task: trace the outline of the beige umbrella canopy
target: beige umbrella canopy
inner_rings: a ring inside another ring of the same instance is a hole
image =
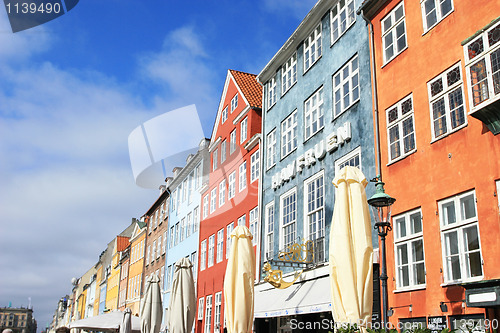
[[[122,329],[122,327],[126,313],[118,310],[108,312],[100,315],[79,320],[73,322],[69,324],[69,328],[73,329],[77,329],[101,331],[110,331],[115,332]],[[141,329],[140,318],[131,315],[130,320],[130,329],[132,333],[139,333]]]
[[[329,256],[333,313],[333,317],[336,323],[346,323],[364,326],[371,321],[373,296],[372,263],[373,246],[371,239],[371,222],[365,189],[367,182],[363,174],[358,168],[347,166],[339,171],[333,182],[336,189],[334,210],[330,236]]]
[[[192,264],[188,258],[180,258],[175,265],[174,277],[172,287],[168,316],[168,326],[169,332],[176,333],[185,333],[190,332],[194,323],[196,308],[196,298],[192,268]]]
[[[126,308],[124,311],[123,320],[121,325],[120,326],[119,333],[131,333],[132,331],[131,314],[131,310],[130,308]]]
[[[225,313],[227,331],[230,333],[249,333],[252,328],[254,313],[254,290],[255,268],[255,256],[252,243],[252,235],[247,227],[243,226],[238,226],[233,231],[231,235],[232,243],[225,276],[224,285]]]
[[[141,325],[141,333],[158,333],[160,330],[162,319],[162,306],[161,293],[159,283],[159,279],[157,275],[154,275],[152,278],[147,280],[146,285],[146,290],[144,296],[141,301],[140,311]]]

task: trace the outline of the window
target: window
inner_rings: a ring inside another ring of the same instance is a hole
[[[214,260],[215,242],[215,234],[214,234],[209,237],[208,257],[208,267],[210,267],[214,265]]]
[[[320,58],[322,54],[321,30],[321,22],[314,30],[309,37],[306,38],[304,42],[304,73]]]
[[[323,98],[323,88],[318,89],[313,95],[306,100],[304,104],[304,108],[305,136],[305,140],[309,139],[312,136],[324,127],[324,121]]]
[[[157,253],[156,258],[159,258],[162,252],[162,238],[161,234],[158,238],[157,245]]]
[[[222,123],[223,123],[227,120],[228,114],[228,106],[226,106],[223,110],[221,116]]]
[[[182,184],[182,202],[185,202],[187,198],[188,187],[187,180],[188,179],[185,179]]]
[[[277,91],[276,76],[275,76],[269,80],[267,84],[267,108],[268,110],[276,103],[277,99]]]
[[[206,249],[207,243],[206,239],[202,241],[200,247],[200,271],[204,270],[206,267],[206,253],[207,247]]]
[[[254,207],[249,213],[249,229],[253,236],[252,242],[253,246],[257,244],[258,236],[258,207]]]
[[[265,210],[265,243],[266,259],[271,259],[274,255],[274,202],[270,202],[272,203],[267,204]]]
[[[231,113],[237,108],[238,104],[238,93],[236,93],[236,95],[232,98],[231,103]]]
[[[267,149],[266,162],[267,170],[276,164],[276,148],[277,144],[276,133],[276,128],[267,135],[266,145]]]
[[[221,313],[222,296],[222,292],[219,292],[215,294],[215,302],[214,321],[214,329],[220,331]]]
[[[186,230],[187,230],[186,234],[186,238],[188,238],[193,232],[193,225],[192,214],[191,212],[187,214],[186,220],[187,226]]]
[[[453,11],[453,4],[452,0],[421,0],[422,15],[424,27],[424,32],[428,31],[445,17]]]
[[[183,241],[185,237],[186,229],[186,219],[184,218],[181,219],[180,230],[180,241]]]
[[[296,83],[297,79],[297,53],[295,52],[285,63],[282,68],[282,95],[283,95]]]
[[[174,246],[175,242],[175,226],[172,226],[170,229],[170,237],[169,248],[172,248]]]
[[[389,162],[392,162],[400,159],[412,153],[416,150],[413,106],[412,95],[410,95],[386,110],[388,138]]]
[[[393,218],[395,229],[394,243],[396,263],[396,281],[398,289],[425,285],[426,281],[425,275],[424,250],[423,241],[422,214],[420,208],[397,216]]]
[[[296,110],[281,123],[281,157],[283,158],[293,151],[297,146],[297,110]]]
[[[333,79],[334,110],[334,117],[338,117],[342,113],[359,100],[360,96],[359,87],[359,75],[358,56],[353,57],[347,64],[334,74]]]
[[[341,0],[334,6],[330,12],[331,30],[331,44],[335,43],[340,37],[355,21],[354,0]]]
[[[244,214],[244,215],[238,218],[237,225],[240,226],[246,226],[246,214]]]
[[[236,149],[236,129],[234,129],[230,134],[230,154],[232,154]]]
[[[499,196],[500,190],[500,180],[497,180],[496,183],[496,194],[498,201],[499,215],[500,213],[500,194]]]
[[[191,172],[188,177],[188,185],[189,183],[188,190],[188,202],[191,203],[192,203],[193,195],[195,189],[194,172]]]
[[[220,207],[225,204],[226,186],[226,181],[225,179],[221,181],[219,185],[219,207]]]
[[[193,266],[193,271],[192,269],[193,275],[194,280],[196,280],[197,274],[197,253],[196,251],[190,254],[190,260]]]
[[[234,197],[235,195],[235,185],[236,171],[234,171],[229,175],[228,180],[228,200]]]
[[[309,240],[315,240],[324,237],[325,231],[324,202],[324,173],[323,171],[305,181],[304,188],[305,188],[304,199],[306,221],[306,232]]]
[[[164,230],[163,236],[162,253],[163,254],[165,254],[167,247],[167,242],[168,232],[168,228],[165,232]]]
[[[226,260],[229,256],[232,240],[231,242],[231,234],[234,228],[234,222],[231,222],[228,226],[227,224],[226,239]]]
[[[223,254],[224,236],[224,229],[220,229],[217,233],[217,263],[221,262],[223,258]]]
[[[402,0],[401,3],[394,8],[382,21],[382,36],[384,55],[384,64],[390,61],[405,49],[407,45],[406,40],[405,15],[404,10],[404,3]]]
[[[226,160],[227,142],[226,140],[223,140],[221,144],[221,164]]]
[[[433,139],[437,139],[466,125],[466,118],[463,94],[463,83],[461,73],[460,64],[457,64],[435,78],[428,83],[428,90],[430,105],[431,117],[432,135]]]
[[[243,143],[247,138],[247,124],[248,118],[246,117],[241,121],[240,128],[240,143]]]
[[[217,189],[216,187],[212,189],[210,197],[210,213],[212,213],[214,212],[216,208],[217,194]]]
[[[239,166],[239,192],[240,192],[246,188],[247,177],[246,176],[246,161]]]
[[[193,232],[197,232],[199,228],[199,219],[200,217],[199,212],[199,208],[198,206],[194,208],[193,213]]]
[[[213,170],[216,170],[217,169],[218,161],[218,149],[215,149],[212,154],[212,160],[213,166]]]
[[[212,295],[207,295],[206,297],[206,301],[205,320],[205,327],[204,332],[211,332],[212,311]]]
[[[361,163],[360,165],[361,157],[361,151],[360,147],[357,147],[357,148],[348,153],[337,160],[335,162],[335,173],[338,173],[343,167],[347,166],[351,166],[359,168],[361,171]]]
[[[289,245],[293,244],[296,239],[296,187],[281,196],[281,227],[282,231],[281,246],[282,249],[286,249]]]
[[[200,187],[201,185],[202,176],[201,169],[201,164],[202,163],[198,164],[194,170],[195,186],[196,189]]]
[[[252,183],[253,182],[259,178],[260,166],[260,150],[258,150],[253,154],[251,156],[251,179],[250,177]]]
[[[201,321],[202,319],[203,321],[204,309],[204,297],[200,297],[202,298],[199,298],[198,309],[198,315],[197,319]]]
[[[179,243],[180,237],[180,224],[178,221],[175,225],[175,238],[174,245],[177,245]]]
[[[208,214],[208,193],[203,199],[203,219],[207,218]]]
[[[441,226],[441,232],[443,252],[443,265],[445,282],[449,282],[462,281],[477,278],[481,278],[483,274],[482,267],[482,258],[480,244],[475,191],[470,191],[463,194],[457,195],[451,198],[443,200],[438,203]]]
[[[472,106],[471,111],[473,112],[492,102],[500,97],[500,23],[484,32],[472,41],[464,46],[465,58],[467,62],[466,66],[469,84],[469,97],[472,102]]]

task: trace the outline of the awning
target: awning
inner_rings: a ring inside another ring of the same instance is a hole
[[[255,287],[255,297],[254,314],[255,318],[277,317],[300,314],[323,312],[331,311],[331,296],[329,275],[314,279],[298,282],[286,289],[276,289],[267,283]]]

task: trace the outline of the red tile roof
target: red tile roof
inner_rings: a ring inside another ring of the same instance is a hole
[[[256,79],[257,75],[234,70],[229,70],[243,94],[248,101],[251,107],[255,107],[262,108],[262,86],[258,83]]]
[[[130,243],[129,242],[129,237],[119,236],[117,236],[117,252],[119,252],[123,251],[127,248]]]

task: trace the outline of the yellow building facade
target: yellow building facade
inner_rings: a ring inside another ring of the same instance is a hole
[[[126,306],[131,309],[133,315],[139,315],[140,302],[143,279],[145,243],[146,233],[146,223],[139,221],[137,221],[133,233],[130,239],[130,260],[128,276]]]

